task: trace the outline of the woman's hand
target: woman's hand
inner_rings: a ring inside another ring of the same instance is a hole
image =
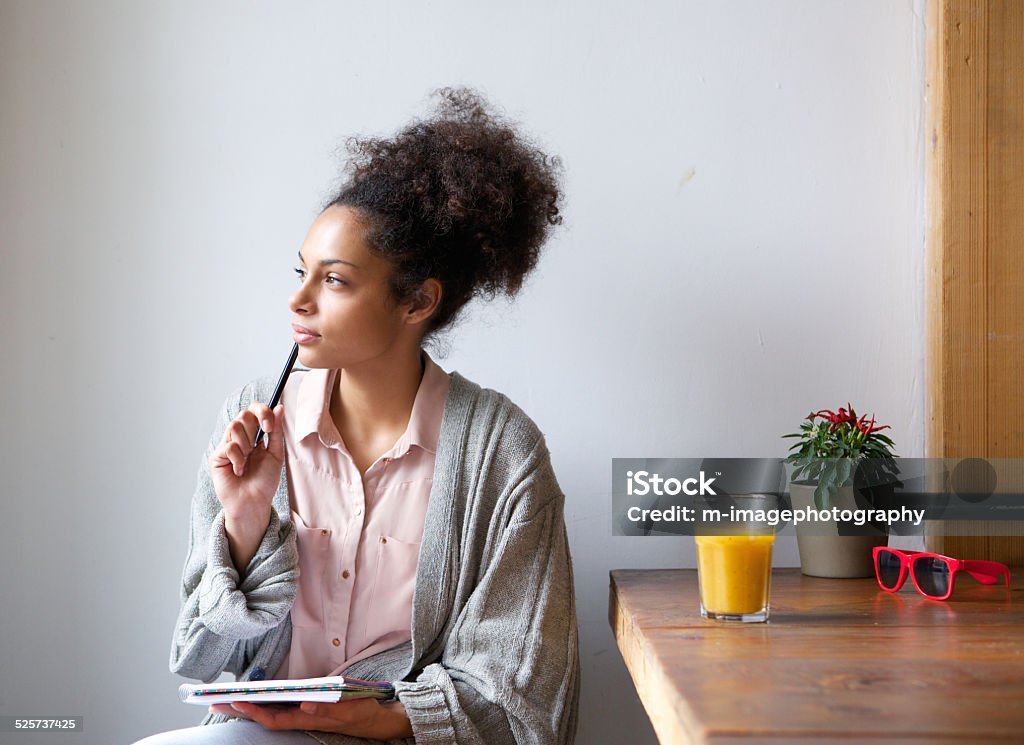
[[[220,443],[208,459],[215,491],[225,513],[225,527],[233,560],[239,571],[243,571],[255,553],[269,524],[273,498],[278,486],[284,461],[283,418],[283,405],[279,404],[273,412],[264,403],[254,402],[229,424]],[[256,434],[261,425],[268,435],[267,446],[254,447]]]
[[[351,736],[382,740],[414,736],[411,725],[403,705],[398,701],[382,703],[374,699],[367,698],[342,701],[336,703],[304,702],[300,706],[292,705],[256,704],[245,702],[237,702],[233,704],[218,704],[210,707],[210,712],[256,721],[269,730],[310,730],[346,734]]]

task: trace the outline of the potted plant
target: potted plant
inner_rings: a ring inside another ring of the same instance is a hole
[[[798,439],[783,462],[793,465],[789,492],[795,509],[840,510],[870,509],[877,492],[899,485],[894,442],[881,431],[891,428],[887,425],[877,425],[874,415],[858,417],[850,403],[844,408],[812,412],[804,419],[798,432],[782,436]],[[874,575],[872,552],[874,546],[887,544],[887,534],[865,525],[866,535],[844,535],[838,522],[798,522],[796,527],[803,574],[821,577],[869,577]]]

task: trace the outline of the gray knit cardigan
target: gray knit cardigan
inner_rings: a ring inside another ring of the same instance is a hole
[[[537,426],[503,394],[482,388],[453,371],[444,411],[415,582],[411,642],[354,663],[343,674],[360,678],[392,681],[412,724],[414,739],[391,740],[392,745],[483,745],[561,745],[574,742],[579,692],[578,640],[572,567],[564,520],[564,497],[555,478],[544,438]],[[282,472],[268,529],[253,559],[240,575],[232,564],[222,514],[206,460],[230,422],[254,400],[269,401],[275,379],[267,376],[246,385],[227,398],[201,465],[191,508],[190,536],[181,589],[182,605],[174,633],[170,657],[170,671],[210,683],[226,670],[242,681],[273,677],[290,648],[291,613],[298,574],[296,537],[289,506],[287,462]],[[371,740],[310,730],[309,735],[325,745],[353,745]],[[201,724],[229,721],[230,717],[208,714]]]

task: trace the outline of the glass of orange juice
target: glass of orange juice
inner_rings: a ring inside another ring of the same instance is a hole
[[[772,551],[777,525],[772,525],[773,509],[778,516],[779,496],[767,494],[744,494],[705,498],[703,503],[696,505],[695,534],[702,616],[707,619],[724,621],[763,622],[769,618]]]

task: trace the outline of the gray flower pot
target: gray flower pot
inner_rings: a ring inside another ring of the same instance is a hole
[[[797,524],[796,528],[802,573],[809,576],[831,578],[861,578],[874,576],[873,547],[887,544],[888,536],[851,536],[839,535],[837,523],[828,524]],[[816,508],[814,501],[814,485],[790,483],[790,493],[794,509]],[[859,506],[852,486],[838,488],[829,505],[845,509],[855,509]]]

